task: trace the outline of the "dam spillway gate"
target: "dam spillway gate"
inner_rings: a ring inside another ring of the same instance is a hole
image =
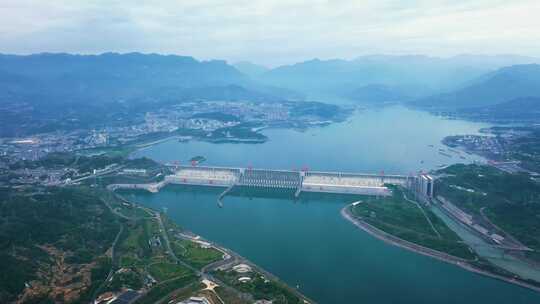
[[[273,189],[292,189],[297,197],[301,192],[316,192],[346,194],[373,195],[390,195],[391,191],[386,185],[390,184],[410,188],[418,177],[401,175],[365,174],[337,172],[307,171],[260,169],[225,167],[183,166],[173,166],[174,174],[165,176],[164,184],[172,184],[229,187],[237,186]]]

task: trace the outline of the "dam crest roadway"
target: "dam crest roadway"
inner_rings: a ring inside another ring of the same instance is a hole
[[[363,195],[382,196],[388,196],[392,194],[387,184],[400,186],[414,190],[422,188],[422,181],[426,180],[425,175],[413,176],[357,173],[331,172],[300,170],[277,170],[229,167],[189,166],[167,165],[173,170],[175,174],[167,175],[162,182],[143,184],[113,184],[108,186],[110,190],[124,189],[140,189],[155,193],[165,186],[171,184],[222,187],[227,189],[218,197],[218,204],[222,207],[222,199],[234,186],[273,189],[289,189],[295,191],[295,199],[299,196],[301,192],[310,192]],[[431,176],[427,180],[431,180]]]

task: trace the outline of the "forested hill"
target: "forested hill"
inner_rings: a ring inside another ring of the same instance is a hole
[[[118,99],[173,97],[181,98],[185,89],[208,87],[217,88],[235,85],[247,88],[254,84],[244,75],[224,61],[198,61],[191,57],[135,53],[125,54],[107,53],[100,55],[41,54],[25,56],[0,55],[0,87],[4,95],[17,96],[27,102],[38,104],[45,101],[60,104],[82,102],[100,103]]]
[[[87,190],[80,188],[36,188],[23,189],[0,188],[0,275],[0,303],[88,303],[92,299],[92,295],[107,276],[111,263],[106,253],[112,245],[114,239],[120,228],[112,213],[105,204]]]
[[[224,61],[199,61],[191,57],[182,56],[132,53],[126,54],[107,53],[100,55],[41,54],[25,56],[0,55],[0,120],[4,125],[0,133],[4,135],[41,132],[60,129],[60,122],[70,122],[72,128],[84,127],[127,120],[139,114],[185,101],[218,100],[280,101],[288,98],[292,93],[286,90],[259,85]],[[35,126],[47,126],[43,130]]]

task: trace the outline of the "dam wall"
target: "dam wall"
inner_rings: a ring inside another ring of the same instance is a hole
[[[422,184],[425,180],[424,175],[414,176],[354,173],[334,172],[306,171],[279,170],[225,167],[183,166],[170,166],[174,174],[165,176],[164,180],[158,183],[140,184],[118,184],[108,185],[109,189],[140,189],[152,192],[157,192],[163,187],[169,184],[207,186],[227,188],[219,200],[235,186],[271,189],[289,189],[295,192],[295,197],[299,196],[301,192],[310,192],[381,196],[390,196],[392,192],[388,185],[398,185],[418,192],[416,189],[433,189]],[[430,200],[423,190],[416,194],[426,198],[426,203]]]
[[[384,185],[390,184],[408,187],[410,183],[411,178],[406,176],[392,175],[361,174],[334,172],[305,172],[302,185],[302,191],[307,192],[322,192],[348,194],[373,195],[381,196],[390,195],[391,191]]]
[[[244,170],[240,177],[239,181],[237,185],[241,186],[265,188],[276,188],[293,189],[297,189],[301,187],[302,181],[302,176],[298,172],[292,171],[288,171],[256,169],[247,169],[249,170]]]
[[[201,167],[183,167],[176,170],[175,174],[166,176],[165,181],[170,184],[198,185],[211,186],[228,187],[237,184],[241,176],[241,170],[234,168],[223,168]]]
[[[165,183],[172,184],[229,187],[238,186],[260,188],[291,189],[296,191],[296,197],[301,192],[317,192],[347,194],[376,195],[390,195],[391,191],[384,185],[389,184],[410,187],[415,178],[407,176],[333,172],[303,171],[259,169],[226,167],[182,166],[173,166],[174,174],[166,176]]]

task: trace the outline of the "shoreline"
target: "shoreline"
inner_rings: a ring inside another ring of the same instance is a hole
[[[372,236],[388,244],[405,249],[414,253],[430,257],[446,263],[454,265],[471,272],[489,277],[526,288],[536,292],[540,292],[540,287],[535,286],[522,281],[495,274],[481,269],[469,264],[470,260],[462,259],[433,249],[412,243],[387,233],[365,222],[358,218],[354,217],[350,211],[352,204],[349,204],[342,208],[340,212],[343,218],[358,228]]]
[[[201,270],[196,270],[202,279],[210,279],[220,284],[217,284],[225,288],[232,288],[215,277],[211,272],[221,268],[240,263],[246,264],[250,266],[258,273],[275,282],[299,298],[306,304],[317,304],[317,302],[305,295],[298,289],[295,288],[281,279],[277,276],[251,261],[233,250],[214,241],[209,240],[202,236],[197,234],[192,231],[182,229],[181,238],[190,242],[201,241],[209,243],[211,247],[219,251],[228,257],[203,266]],[[181,225],[165,214],[161,216],[161,212],[150,207],[145,206],[137,202],[132,201],[117,193],[113,190],[109,189],[112,193],[123,201],[127,202],[159,217],[163,216],[166,217],[177,225]]]
[[[259,131],[276,129],[275,130],[281,129],[288,130],[307,130],[311,128],[322,127],[326,127],[333,124],[343,123],[353,115],[349,112],[344,119],[332,119],[327,121],[323,124],[306,124],[302,127],[298,127],[287,125],[279,126],[281,125],[266,125],[257,129],[254,133],[263,135],[265,138],[257,138],[227,137],[209,138],[205,136],[196,136],[185,142],[196,141],[205,142],[215,144],[263,144],[269,141],[270,138]],[[161,143],[181,138],[184,135],[178,134],[168,134],[162,137],[158,137],[149,141],[145,141],[143,140],[139,142],[136,140],[132,143],[128,143],[121,145],[115,148],[130,148],[133,150],[128,152],[127,157],[129,158],[138,152]]]

